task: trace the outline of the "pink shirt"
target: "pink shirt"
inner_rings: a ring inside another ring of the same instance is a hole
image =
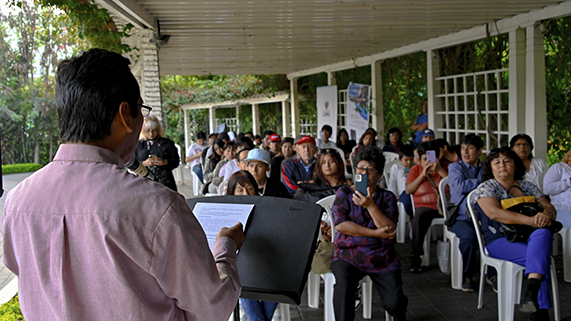
[[[157,183],[127,173],[120,158],[110,150],[88,145],[64,144],[59,148],[54,161],[25,180],[8,194],[5,205],[2,226],[5,265],[19,277],[19,298],[25,320],[227,320],[235,305],[241,289],[237,268],[235,242],[227,237],[218,238],[214,247],[214,258],[208,247],[205,234],[182,196]]]

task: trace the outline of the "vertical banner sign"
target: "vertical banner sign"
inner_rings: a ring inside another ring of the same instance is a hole
[[[369,126],[370,97],[371,93],[371,86],[360,84],[350,83],[347,92],[347,115],[346,124],[350,139],[354,139],[357,143],[361,136]]]
[[[321,128],[325,125],[330,125],[332,128],[332,135],[329,139],[334,142],[336,141],[337,126],[338,108],[338,95],[337,86],[326,86],[322,87],[317,87],[317,127],[318,134],[316,138],[321,138]]]

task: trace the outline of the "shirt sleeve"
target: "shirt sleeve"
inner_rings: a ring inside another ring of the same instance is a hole
[[[352,195],[347,193],[349,188],[351,187],[345,186],[336,191],[335,198],[333,205],[332,210],[334,226],[336,226],[346,221],[350,221],[351,204],[349,199]]]
[[[452,193],[458,195],[466,194],[478,187],[478,178],[467,178],[464,174],[462,167],[463,165],[459,163],[451,163],[449,166],[449,183]]]
[[[292,197],[298,189],[297,182],[293,179],[294,161],[293,161],[286,163],[282,170],[282,176],[284,184],[287,189],[289,193]]]
[[[398,172],[398,168],[396,164],[394,164],[390,169],[390,173],[388,185],[388,189],[392,192],[396,194],[398,191],[398,178],[399,180]]]
[[[158,224],[155,230],[152,245],[152,257],[150,263],[150,273],[154,276],[166,295],[174,299],[178,307],[185,311],[187,319],[204,320],[223,320],[228,319],[240,295],[241,287],[237,266],[236,245],[234,241],[227,237],[222,237],[217,240],[211,253],[203,230],[183,198],[179,197],[174,201]]]
[[[391,219],[394,223],[398,223],[398,214],[397,199],[393,193],[384,193],[383,197],[379,197],[382,199],[382,203],[380,207],[379,208],[384,215]]]
[[[408,184],[414,181],[420,174],[422,170],[422,165],[418,164],[418,165],[413,166],[409,173],[407,177],[406,184]]]
[[[571,173],[566,173],[560,164],[555,164],[549,169],[545,175],[543,185],[545,194],[553,196],[561,193],[565,191],[571,187],[570,175]]]

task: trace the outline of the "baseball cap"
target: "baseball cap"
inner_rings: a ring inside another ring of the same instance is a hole
[[[270,156],[269,152],[266,151],[258,148],[256,148],[249,151],[247,157],[244,161],[248,162],[251,161],[260,161],[270,165]]]
[[[270,136],[269,140],[272,142],[281,142],[281,138],[278,134],[274,134]]]
[[[317,144],[314,138],[310,136],[306,135],[305,135],[300,138],[299,139],[296,144],[307,143]]]
[[[420,135],[420,137],[429,136],[435,136],[434,133],[434,131],[430,129],[425,129]]]

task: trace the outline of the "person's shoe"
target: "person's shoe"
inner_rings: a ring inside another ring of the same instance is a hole
[[[536,279],[528,279],[525,292],[523,298],[519,307],[519,312],[530,313],[534,313],[539,310],[538,297],[539,288],[542,280]]]
[[[491,285],[494,292],[497,293],[498,293],[497,286],[497,276],[495,275],[491,277],[488,277],[486,274],[486,282]]]
[[[538,309],[536,312],[531,314],[530,319],[532,321],[548,321],[550,320],[549,316],[548,309]]]
[[[474,288],[473,281],[472,282],[471,278],[465,278],[463,283],[462,286],[462,291],[465,292],[474,292]]]
[[[418,273],[422,272],[421,262],[422,263],[420,256],[413,255],[411,258],[411,263],[410,272],[414,273]]]

